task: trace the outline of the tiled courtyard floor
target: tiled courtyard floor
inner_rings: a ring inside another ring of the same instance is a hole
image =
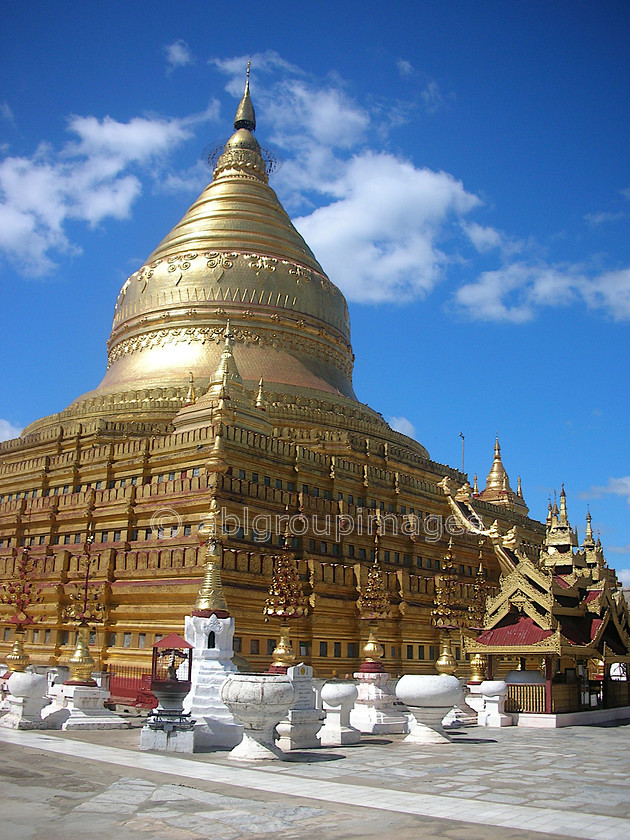
[[[0,731],[0,836],[7,840],[56,839],[126,840],[139,837],[148,840],[250,840],[272,836],[278,840],[305,838],[370,838],[476,840],[541,840],[552,837],[628,840],[630,836],[630,722],[608,726],[539,730],[519,728],[458,730],[451,745],[422,747],[403,743],[403,736],[368,737],[358,746],[289,754],[289,761],[246,765],[228,760],[225,753],[213,752],[181,756],[139,752],[139,719],[131,730],[73,733]]]

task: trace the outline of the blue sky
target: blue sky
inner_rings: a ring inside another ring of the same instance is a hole
[[[0,42],[0,272],[3,307],[0,437],[7,437],[38,417],[60,410],[99,382],[105,370],[105,347],[117,292],[211,178],[203,151],[228,138],[248,56],[260,139],[282,162],[271,183],[324,267],[348,298],[352,321],[356,394],[403,431],[411,432],[441,462],[461,466],[461,431],[465,436],[465,467],[484,484],[497,430],[513,485],[519,473],[532,515],[544,519],[548,497],[565,482],[571,522],[582,530],[588,502],[610,562],[630,584],[628,331],[630,324],[630,115],[630,5],[626,2],[578,2],[255,3],[42,3],[5,4]]]

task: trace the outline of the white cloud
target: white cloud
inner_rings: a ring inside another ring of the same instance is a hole
[[[567,305],[573,301],[579,279],[573,277],[567,272],[543,264],[533,265],[522,263],[512,263],[494,271],[483,272],[474,282],[466,283],[454,293],[454,303],[472,319],[486,321],[504,321],[514,323],[522,323],[530,320],[534,317],[537,307]]]
[[[410,437],[414,439],[416,430],[413,424],[405,417],[390,417],[387,422],[388,422],[392,429]]]
[[[23,429],[4,419],[0,419],[0,442],[13,439],[19,436],[22,430]]]
[[[605,549],[607,553],[622,554],[626,554],[630,555],[630,543],[622,546],[609,546]]]
[[[411,163],[388,154],[365,152],[349,160],[327,191],[337,200],[295,220],[295,224],[317,255],[325,270],[350,300],[375,303],[390,300],[401,302],[425,295],[442,279],[448,259],[439,248],[439,241],[444,235],[451,217],[465,214],[480,202],[477,197],[465,191],[462,184],[447,174],[414,167]]]
[[[464,232],[479,253],[486,253],[496,250],[506,257],[515,254],[523,249],[523,243],[517,239],[507,236],[505,233],[490,226],[484,226],[475,222],[463,222],[462,227]]]
[[[427,294],[441,279],[449,262],[439,244],[447,237],[459,234],[459,227],[452,224],[481,202],[465,190],[461,183],[448,174],[417,168],[410,162],[387,153],[378,154],[366,147],[368,138],[384,121],[379,106],[364,107],[350,96],[338,78],[318,79],[299,70],[271,51],[252,57],[252,82],[256,104],[272,127],[266,136],[287,155],[273,185],[290,211],[301,214],[294,221],[329,275],[350,300],[369,302],[391,301],[400,302]],[[227,88],[236,96],[242,95],[246,57],[211,62],[229,77]],[[281,78],[274,81],[276,71],[281,70]]]
[[[588,492],[589,498],[600,498],[602,495],[609,494],[625,497],[629,505],[630,503],[630,476],[618,478],[610,478],[605,486],[592,486]]]
[[[616,572],[618,578],[621,582],[623,587],[630,587],[630,568],[625,568],[621,569],[617,569]]]
[[[275,127],[271,140],[282,148],[295,149],[295,142],[303,142],[305,133],[312,141],[327,147],[340,148],[352,148],[365,137],[370,121],[368,112],[351,99],[339,88],[328,86],[318,89],[301,80],[288,80],[274,91],[274,97],[265,107],[266,118],[270,119]]]
[[[590,214],[586,214],[583,218],[590,226],[596,227],[605,224],[605,223],[617,221],[626,217],[624,212],[618,211],[620,212],[603,212]]]
[[[193,62],[193,57],[190,48],[184,40],[180,39],[164,47],[166,59],[169,66],[168,71],[172,72],[173,68],[185,66]]]
[[[439,110],[445,103],[445,101],[437,82],[431,79],[421,93],[421,96],[425,107],[428,113],[432,114]]]
[[[399,72],[401,76],[406,77],[414,76],[417,72],[412,64],[408,60],[402,59],[398,59],[396,63]]]
[[[469,317],[476,320],[521,323],[532,320],[541,307],[561,307],[580,301],[590,309],[602,310],[615,321],[630,321],[630,268],[588,277],[584,266],[578,265],[555,266],[541,262],[531,264],[523,262],[506,263],[496,270],[483,272],[474,281],[463,284],[454,294],[453,299],[456,306]]]
[[[616,321],[625,321],[630,319],[630,268],[604,273],[590,280],[582,285],[581,292],[588,306],[595,309],[602,309]]]
[[[15,118],[12,110],[9,105],[5,100],[0,103],[0,119],[13,125],[15,125]]]
[[[31,157],[6,156],[0,162],[0,251],[13,262],[21,273],[34,276],[44,275],[53,269],[55,256],[60,253],[75,253],[78,249],[67,235],[67,222],[74,220],[94,226],[108,218],[123,219],[128,217],[132,206],[143,190],[141,177],[155,178],[163,172],[167,158],[175,148],[191,136],[193,124],[215,117],[219,106],[211,102],[205,112],[184,118],[136,117],[123,124],[108,116],[102,119],[91,116],[72,116],[68,122],[68,131],[75,137],[59,150],[42,143]]]

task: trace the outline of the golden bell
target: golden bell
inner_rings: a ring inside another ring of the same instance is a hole
[[[70,674],[70,678],[66,684],[82,684],[95,685],[96,683],[92,678],[92,674],[95,665],[95,661],[90,654],[88,643],[88,632],[87,628],[80,628],[78,632],[78,637],[75,651],[69,660]]]
[[[471,673],[469,682],[474,683],[482,683],[486,678],[487,658],[480,653],[476,653],[472,658],[470,662],[471,669]]]
[[[280,639],[272,654],[272,664],[271,669],[275,670],[284,669],[293,666],[296,660],[296,656],[291,645],[289,634],[289,627],[288,622],[283,622],[280,629]]]
[[[375,626],[370,625],[369,634],[368,638],[365,644],[362,648],[362,654],[365,661],[376,662],[383,658],[384,652],[383,646],[378,641],[375,635]]]
[[[455,673],[457,667],[455,659],[452,653],[450,635],[448,631],[444,631],[441,641],[440,655],[435,664],[438,673],[452,675]]]
[[[6,662],[8,667],[11,672],[24,672],[31,661],[29,655],[25,652],[23,644],[25,632],[18,630],[15,635],[15,639],[12,648],[11,653],[6,656]]]

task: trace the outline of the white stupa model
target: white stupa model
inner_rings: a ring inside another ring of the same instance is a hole
[[[232,661],[233,654],[234,620],[230,615],[222,589],[220,574],[219,546],[212,535],[208,541],[204,580],[191,615],[185,616],[185,638],[193,647],[191,689],[184,702],[184,710],[190,713],[195,722],[194,729],[194,750],[206,748],[232,749],[242,740],[243,728],[235,719],[221,699],[220,689],[228,676],[237,670]]]

